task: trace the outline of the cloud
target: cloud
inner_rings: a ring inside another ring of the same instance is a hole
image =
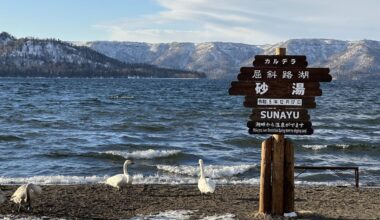
[[[293,0],[275,0],[271,1],[261,0],[220,0],[216,1],[204,0],[156,0],[164,9],[153,14],[143,15],[138,18],[122,18],[118,20],[95,25],[95,27],[107,32],[110,40],[129,41],[141,41],[154,43],[161,42],[198,42],[221,41],[257,44],[273,43],[291,38],[336,38],[345,39],[380,38],[380,31],[376,23],[380,18],[380,13],[375,12],[380,5],[374,0],[369,0],[365,2],[344,0],[323,0],[315,1]]]

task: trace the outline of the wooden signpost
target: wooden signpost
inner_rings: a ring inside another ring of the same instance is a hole
[[[229,90],[229,95],[241,95],[245,96],[244,107],[254,108],[247,124],[249,134],[273,134],[271,137],[262,142],[261,163],[260,190],[259,212],[264,213],[278,215],[282,215],[286,212],[294,212],[294,147],[290,139],[285,139],[284,134],[295,135],[309,135],[313,134],[312,124],[307,109],[316,108],[315,96],[321,96],[322,92],[319,82],[330,82],[332,79],[328,68],[307,68],[307,64],[306,56],[292,55],[286,55],[286,48],[276,48],[276,55],[256,55],[253,63],[254,67],[242,67],[237,77],[238,81],[233,81]]]

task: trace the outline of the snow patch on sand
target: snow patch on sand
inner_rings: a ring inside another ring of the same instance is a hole
[[[54,218],[43,216],[44,217],[39,217],[29,216],[25,217],[12,215],[0,215],[0,219],[5,220],[42,220],[46,219],[53,220],[66,220],[63,218]]]
[[[173,220],[184,219],[182,220],[190,219],[190,218],[194,212],[195,211],[187,210],[167,210],[169,211],[160,212],[156,214],[144,215],[139,215],[130,219],[131,220],[142,220],[140,219],[149,220]]]
[[[161,212],[153,214],[147,215],[139,215],[130,219],[131,220],[138,220],[142,219],[147,220],[177,220],[179,219],[184,220],[189,219],[196,216],[193,215],[199,210],[169,210],[167,211]],[[200,218],[200,220],[231,220],[235,219],[235,215],[228,213],[223,215],[219,215],[207,216]]]
[[[234,220],[236,216],[233,214],[228,213],[223,215],[219,215],[207,216],[200,219],[202,220]]]

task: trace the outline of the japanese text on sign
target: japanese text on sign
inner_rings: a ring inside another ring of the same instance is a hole
[[[257,69],[253,71],[252,79],[265,79],[263,78],[270,79],[275,79],[279,76],[283,79],[309,79],[309,71],[305,70],[306,71],[300,71],[296,72],[296,75],[293,71],[289,70],[284,70],[279,73],[275,70],[268,70],[262,71],[261,69]]]

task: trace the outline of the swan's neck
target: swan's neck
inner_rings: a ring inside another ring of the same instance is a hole
[[[203,164],[200,164],[200,177],[203,178],[204,178],[204,169]]]
[[[126,163],[123,167],[123,171],[125,176],[129,175],[128,174],[127,168],[127,164]]]
[[[31,189],[29,188],[31,188],[30,184],[27,184],[26,187],[26,189],[25,202],[29,202],[30,200],[30,193]]]

